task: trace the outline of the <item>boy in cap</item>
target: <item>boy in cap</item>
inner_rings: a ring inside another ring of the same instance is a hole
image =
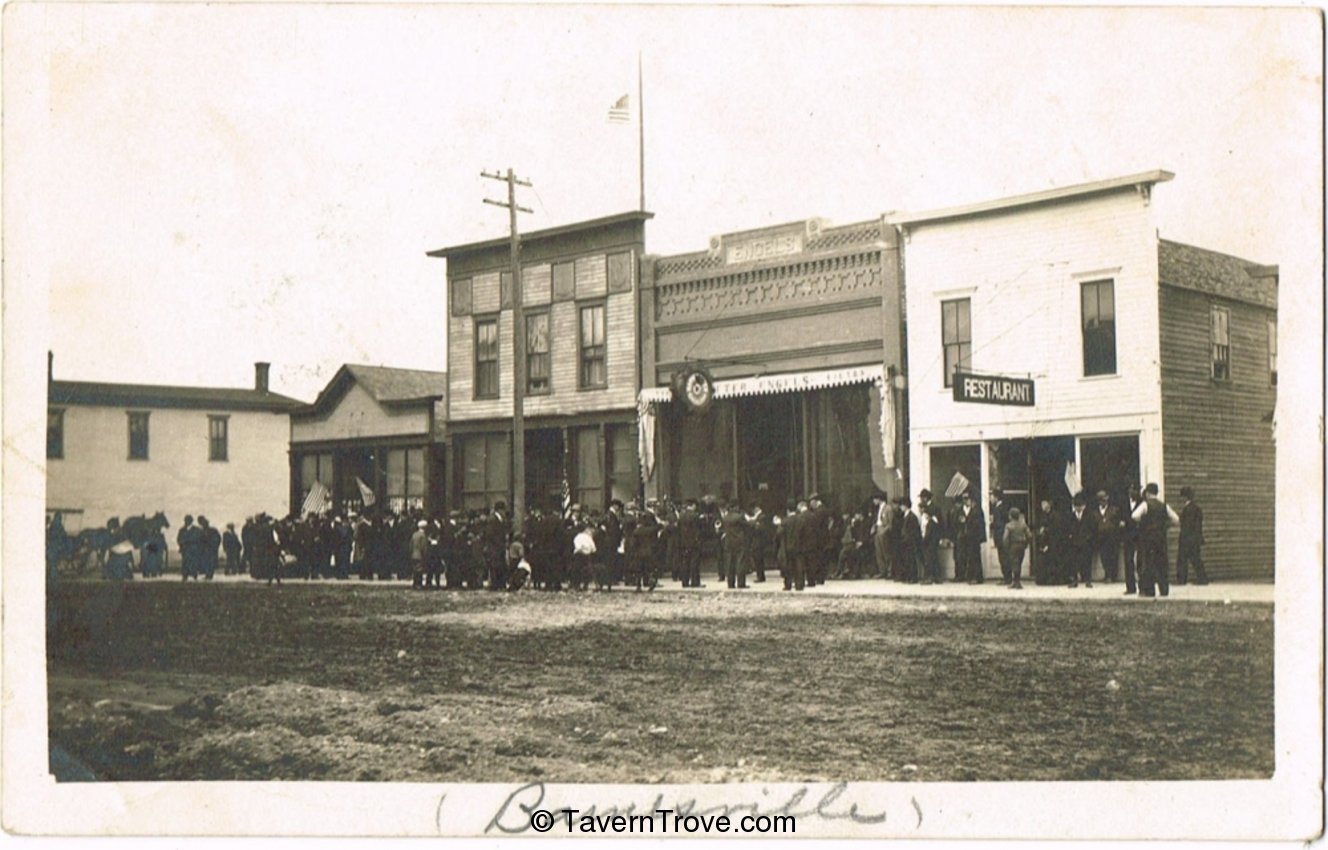
[[[1203,512],[1194,499],[1193,489],[1189,486],[1183,486],[1180,491],[1184,503],[1179,516],[1180,533],[1178,547],[1177,574],[1177,585],[1187,584],[1189,565],[1193,564],[1196,574],[1195,584],[1204,585],[1209,583],[1201,556],[1201,548],[1204,542],[1203,535]]]

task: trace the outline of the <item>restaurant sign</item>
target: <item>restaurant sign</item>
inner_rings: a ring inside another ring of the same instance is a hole
[[[953,378],[953,398],[955,402],[962,402],[1019,406],[1034,406],[1034,380],[956,372]]]

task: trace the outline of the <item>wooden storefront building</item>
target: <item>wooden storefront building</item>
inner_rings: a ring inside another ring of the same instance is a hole
[[[524,395],[526,504],[547,509],[560,509],[564,495],[588,508],[604,508],[613,497],[627,501],[641,491],[637,460],[636,403],[639,387],[637,303],[646,224],[653,213],[631,212],[522,234],[520,254],[526,361]],[[449,493],[453,506],[480,510],[501,501],[513,505],[511,488],[513,408],[514,303],[509,241],[506,237],[440,249],[428,255],[447,260],[448,352]]]
[[[339,369],[313,403],[295,411],[290,420],[290,503],[292,512],[299,512],[316,481],[331,493],[332,508],[338,512],[365,509],[365,492],[373,493],[373,505],[397,512],[416,510],[435,512],[445,508],[446,457],[445,453],[447,376],[446,372],[345,364]]]
[[[904,356],[898,261],[894,230],[878,219],[835,227],[816,219],[712,237],[707,250],[649,259],[642,296],[642,358],[645,387],[641,395],[641,449],[647,494],[681,499],[710,496],[782,512],[788,500],[819,492],[838,510],[854,510],[879,489],[896,496],[905,490]],[[699,407],[688,400],[683,384],[696,384],[698,373],[710,384],[713,402]]]

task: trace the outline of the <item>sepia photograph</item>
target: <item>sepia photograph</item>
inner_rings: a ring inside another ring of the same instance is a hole
[[[1309,8],[231,3],[73,2],[8,3],[3,10],[4,830],[19,835],[749,838],[1312,840],[1323,832],[1324,430],[1323,14]]]

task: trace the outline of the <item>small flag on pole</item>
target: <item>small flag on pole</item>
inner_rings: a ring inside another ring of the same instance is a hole
[[[364,507],[373,506],[376,502],[376,498],[373,491],[362,479],[357,476],[355,480],[361,495],[362,502]]]
[[[323,513],[330,505],[330,493],[327,487],[320,481],[315,481],[304,501],[301,513],[305,515]]]
[[[960,472],[957,470],[945,492],[945,497],[953,499],[960,496],[970,488],[970,481]]]
[[[608,113],[608,120],[612,123],[628,123],[630,120],[630,99],[628,94],[625,94],[613,104]]]

